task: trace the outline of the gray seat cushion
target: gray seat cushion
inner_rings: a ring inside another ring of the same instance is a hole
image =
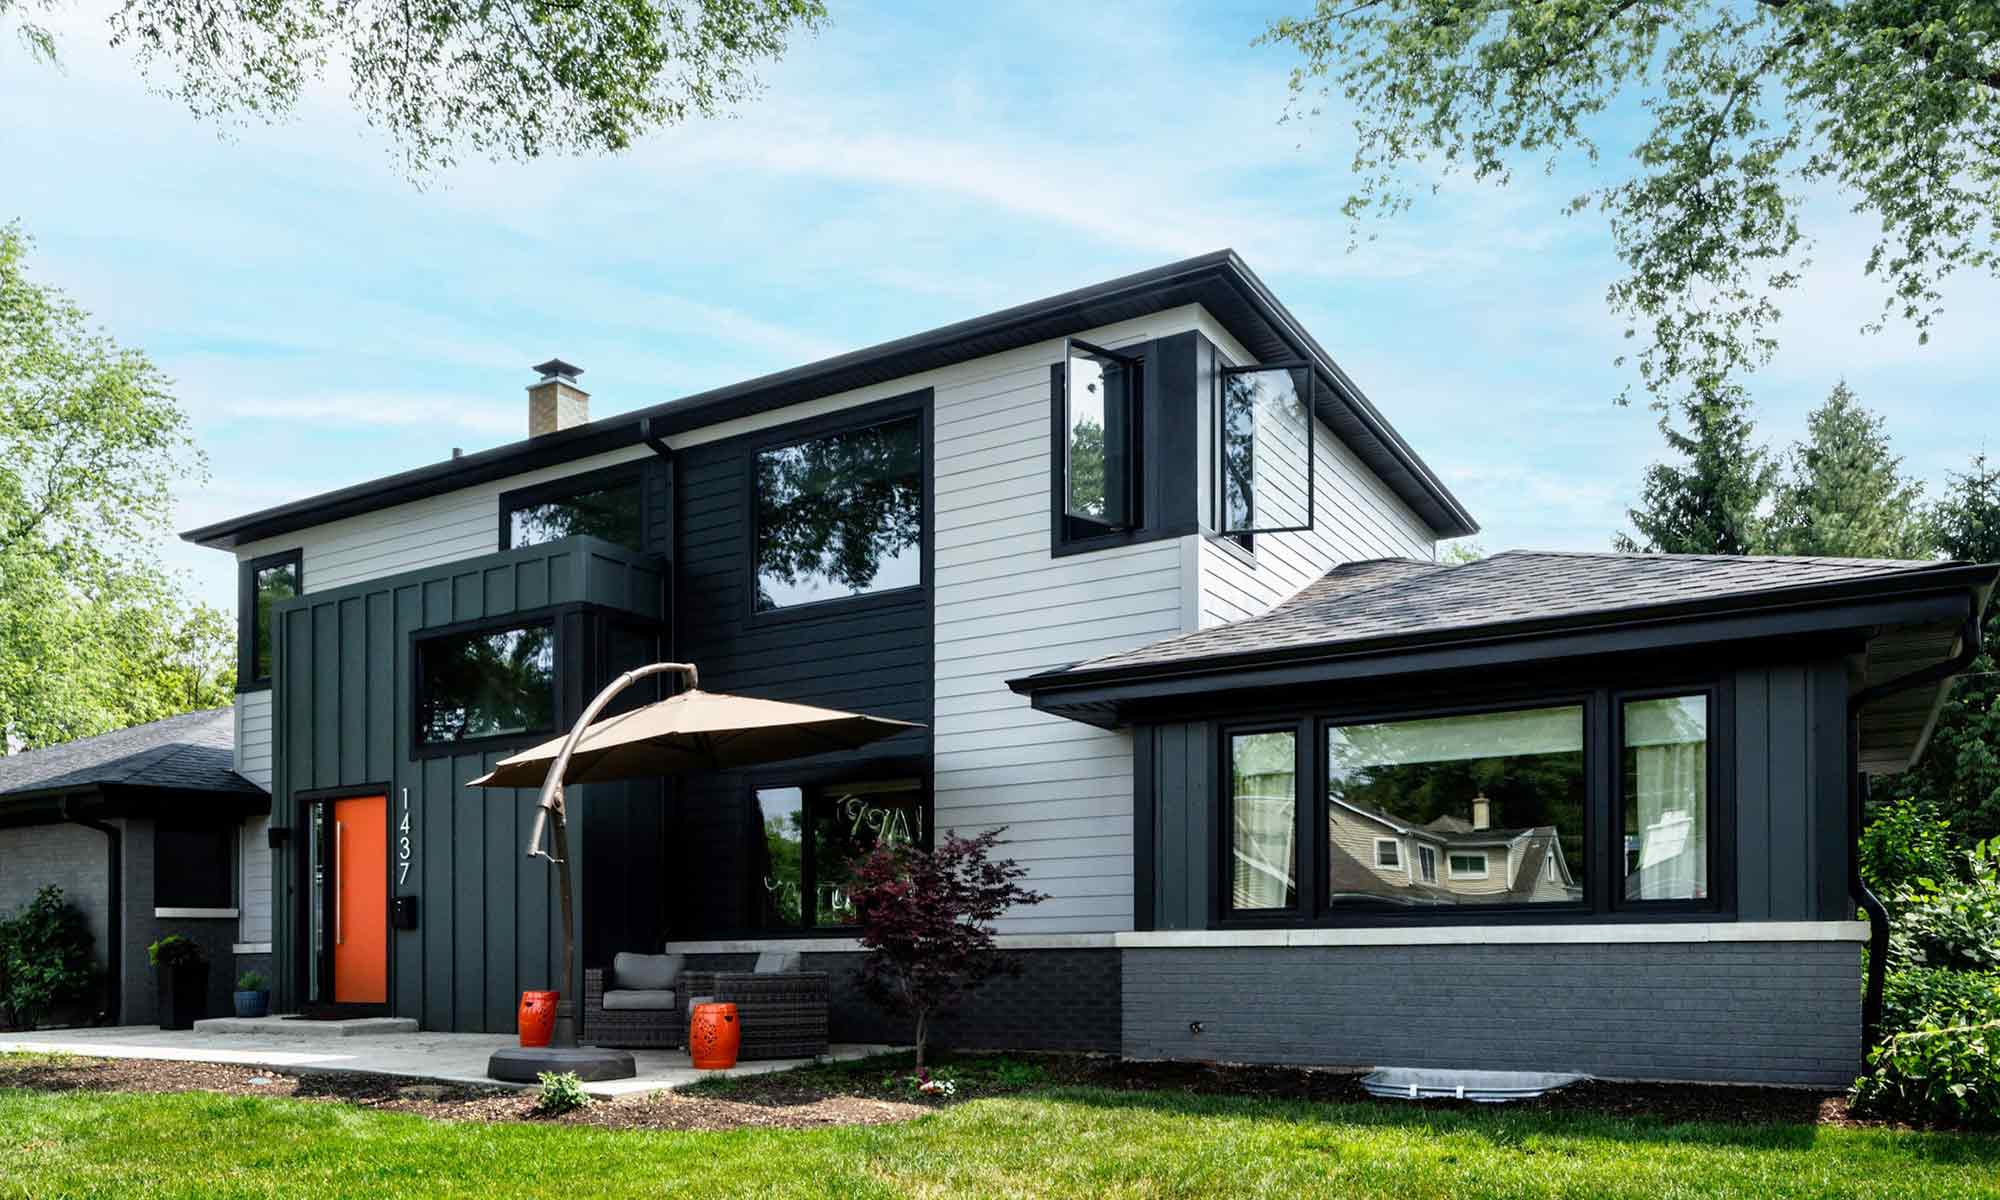
[[[651,955],[628,953],[619,953],[614,956],[612,967],[612,986],[621,989],[656,990],[674,989],[685,962],[684,956],[676,954]]]
[[[672,1011],[675,1007],[676,992],[671,989],[621,989],[605,991],[602,1004],[606,1011]]]
[[[752,971],[757,974],[795,973],[801,970],[801,955],[796,952],[773,952],[759,953]]]

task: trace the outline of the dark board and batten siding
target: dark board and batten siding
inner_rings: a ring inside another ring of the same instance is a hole
[[[817,705],[918,722],[924,727],[855,752],[817,756],[757,775],[774,783],[881,763],[902,774],[927,772],[932,714],[932,545],[935,520],[931,392],[925,391],[678,452],[675,457],[673,506],[678,524],[674,626],[677,651],[699,663],[704,688]],[[752,513],[754,456],[758,450],[910,413],[922,415],[926,501],[921,587],[763,614],[753,613]],[[752,775],[691,776],[680,784],[676,843],[680,850],[670,907],[673,938],[726,936],[750,931],[753,871],[746,857],[762,842],[762,822],[755,810]]]
[[[295,832],[275,858],[274,962],[279,1005],[294,1008],[304,994],[300,941],[302,799],[320,794],[381,789],[389,796],[392,853],[406,793],[414,845],[410,874],[391,894],[419,897],[418,929],[391,933],[390,1009],[436,1030],[505,1031],[514,1027],[519,991],[554,978],[561,939],[551,870],[523,854],[532,819],[530,791],[473,790],[464,785],[521,742],[460,753],[413,755],[412,639],[431,629],[517,615],[555,613],[558,624],[558,712],[573,717],[603,668],[585,660],[587,612],[613,612],[655,622],[661,613],[662,575],[657,561],[581,537],[308,595],[277,608],[279,675],[274,714],[274,820]],[[571,792],[574,851],[591,867],[598,844],[618,846],[631,865],[625,872],[579,870],[579,906],[586,962],[595,942],[593,908],[629,925],[636,911],[649,941],[657,938],[658,891],[634,877],[657,858],[664,818],[656,784],[588,787]],[[632,787],[651,787],[651,797],[629,796]]]

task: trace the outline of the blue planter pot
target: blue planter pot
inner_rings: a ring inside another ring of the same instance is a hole
[[[254,1018],[267,1016],[269,1012],[269,993],[266,989],[257,991],[237,991],[233,993],[235,1013],[238,1018]]]

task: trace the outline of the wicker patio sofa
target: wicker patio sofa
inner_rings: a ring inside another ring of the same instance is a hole
[[[679,1049],[685,1047],[688,1023],[687,975],[675,961],[670,967],[660,961],[666,956],[640,956],[619,954],[612,969],[585,969],[583,1025],[579,1040],[592,1045],[630,1049]],[[640,979],[635,982],[650,984],[669,983],[672,987],[632,989],[633,980],[618,979],[619,964],[635,965],[654,972],[665,972],[664,978]],[[617,996],[620,991],[644,1007],[624,1007]]]
[[[694,1003],[707,999],[736,1005],[741,1033],[740,1060],[815,1058],[827,1053],[830,980],[826,972],[789,970],[765,971],[686,971],[679,977],[680,991]]]

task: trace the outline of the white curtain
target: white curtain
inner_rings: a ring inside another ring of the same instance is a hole
[[[1265,733],[1232,737],[1232,906],[1241,910],[1290,908],[1296,894],[1296,827],[1297,795],[1293,734]]]
[[[1625,893],[1628,899],[1654,900],[1707,898],[1707,776],[1706,701],[1701,696],[1630,702],[1625,707],[1627,870]]]

